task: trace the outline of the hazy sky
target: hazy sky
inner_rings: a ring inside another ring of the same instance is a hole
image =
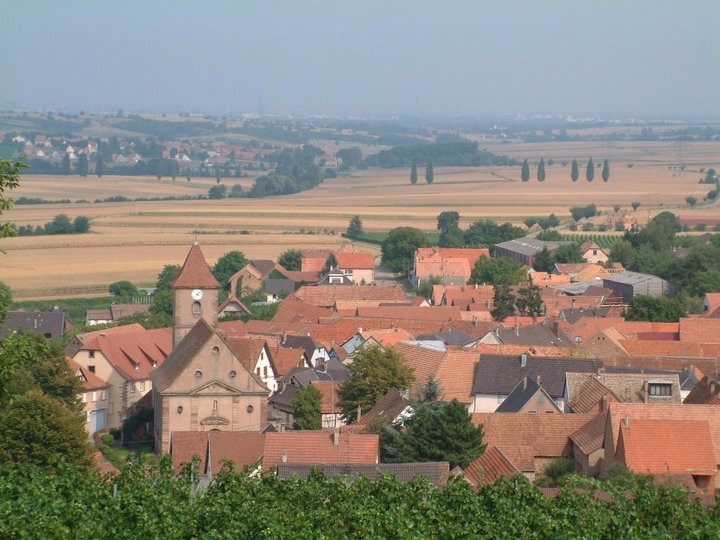
[[[523,114],[720,119],[720,0],[495,0],[387,0],[329,1],[113,0],[4,0],[0,9],[0,108],[111,112],[145,112],[233,114],[263,110],[268,113],[331,113],[373,115],[464,115],[474,117]]]

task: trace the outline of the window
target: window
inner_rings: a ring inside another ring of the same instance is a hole
[[[196,301],[195,301],[192,308],[193,314],[199,315],[200,313],[201,315],[201,306],[200,302]]]
[[[139,383],[139,387],[140,391],[145,391],[145,383],[146,382],[142,381]]]
[[[92,400],[93,402],[97,401],[97,393],[98,392],[94,391],[92,393]]]
[[[670,397],[672,394],[672,384],[666,383],[649,383],[649,395],[655,397]]]
[[[130,393],[133,394],[136,392],[136,386],[134,382],[131,382],[130,385]]]
[[[93,365],[88,365],[88,369],[91,373],[95,373],[95,366]]]
[[[83,403],[87,403],[87,393],[83,393],[82,397],[82,401]]]
[[[88,350],[88,357],[90,358],[94,358],[95,356],[95,352],[94,350],[90,350],[89,352]]]
[[[263,375],[266,376],[268,375],[268,370],[267,366],[264,366],[263,369]]]
[[[537,404],[544,403],[545,399],[545,395],[541,392],[537,394]]]
[[[107,400],[107,390],[102,390],[101,395],[101,399],[103,400]]]

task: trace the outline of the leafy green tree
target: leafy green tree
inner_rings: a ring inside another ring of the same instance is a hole
[[[603,163],[602,174],[602,178],[604,182],[608,182],[610,175],[610,171],[609,162],[607,158],[606,158]]]
[[[65,176],[67,176],[71,173],[71,168],[70,155],[66,152],[63,157],[62,162],[62,171]]]
[[[248,261],[243,252],[235,250],[224,254],[216,262],[212,269],[212,274],[227,292],[230,288],[229,278],[247,265]]]
[[[417,249],[421,247],[427,247],[430,245],[427,237],[421,230],[411,227],[398,227],[391,230],[381,246],[382,262],[397,272],[407,272],[413,267],[414,261],[414,256]]]
[[[115,282],[109,285],[109,293],[112,295],[125,298],[134,296],[138,294],[138,290],[137,287],[127,280]]]
[[[46,224],[45,227],[45,233],[50,235],[71,234],[74,232],[74,227],[72,222],[66,214],[59,214],[54,217],[53,221]]]
[[[459,222],[460,216],[458,212],[454,211],[444,211],[438,216],[437,223],[437,229],[441,231],[440,234],[439,243],[440,247],[447,247],[452,248],[463,247],[464,243],[463,234],[459,227]]]
[[[10,209],[14,206],[14,200],[7,195],[5,191],[10,191],[19,187],[20,181],[20,175],[23,169],[27,167],[23,160],[26,157],[23,155],[15,161],[4,158],[0,158],[0,217],[6,211]],[[6,312],[10,305],[9,289],[7,294],[3,294],[0,289],[0,324],[4,321],[6,316]],[[14,236],[17,232],[10,222],[0,222],[0,239],[7,237]]]
[[[77,169],[78,174],[83,178],[87,177],[89,170],[89,164],[87,156],[85,153],[81,153],[78,158]]]
[[[690,206],[693,207],[697,202],[697,198],[692,196],[689,196],[685,198],[686,203]]]
[[[579,166],[577,160],[578,159],[573,159],[571,170],[571,178],[573,182],[577,181],[579,177]]]
[[[315,385],[309,384],[306,388],[298,391],[295,398],[292,403],[294,410],[294,429],[299,430],[318,430],[322,429],[322,393]]]
[[[426,167],[425,179],[428,184],[432,184],[434,180],[434,170],[433,165],[431,161],[429,161]]]
[[[413,162],[411,170],[410,181],[413,185],[417,184],[418,178],[417,166]]]
[[[208,194],[208,198],[211,199],[217,200],[225,198],[227,193],[227,187],[223,184],[213,186],[209,189]]]
[[[521,179],[524,183],[525,182],[529,181],[530,175],[530,169],[528,160],[527,158],[523,161],[521,169]]]
[[[12,296],[10,287],[5,284],[4,282],[0,281],[0,323],[4,322],[6,316],[6,312],[8,308],[12,305]]]
[[[349,379],[342,383],[338,390],[338,403],[343,413],[343,417],[350,423],[356,420],[358,407],[364,412],[369,411],[391,388],[405,389],[410,387],[414,381],[413,370],[405,364],[405,359],[392,347],[382,348],[378,346],[369,346],[361,348],[354,353],[349,367],[352,373]]]
[[[95,166],[95,173],[98,178],[102,177],[105,173],[105,164],[101,153],[97,151],[96,155]]]
[[[623,313],[623,317],[627,320],[636,321],[665,322],[678,322],[681,317],[686,317],[687,315],[682,305],[678,300],[664,297],[653,297],[642,295],[635,295]]]
[[[546,178],[544,158],[541,158],[538,166],[537,173],[537,178],[539,182],[543,182]]]
[[[595,170],[595,168],[592,157],[590,157],[586,169],[586,178],[588,182],[592,182],[594,178]]]
[[[181,266],[177,265],[165,265],[163,269],[158,275],[157,281],[155,287],[155,291],[152,296],[153,303],[150,307],[151,314],[168,319],[168,325],[172,324],[173,306],[173,290],[171,284],[174,279],[178,276],[181,270]]]
[[[490,258],[482,254],[473,267],[468,284],[472,285],[476,284],[480,285],[485,284],[496,285],[503,284],[510,285],[522,283],[528,278],[520,263],[509,257],[500,257]]]
[[[345,170],[349,170],[350,168],[359,166],[362,162],[363,158],[362,150],[359,146],[355,146],[348,148],[339,150],[335,155],[342,160],[342,168]]]
[[[348,236],[353,237],[357,237],[363,233],[363,227],[362,222],[359,215],[355,215],[351,220],[349,224],[346,232]]]
[[[229,196],[231,198],[240,198],[244,196],[243,187],[239,184],[234,184],[231,189]]]
[[[635,201],[631,203],[631,205],[633,209],[633,211],[637,211],[637,209],[641,204],[642,203],[638,202]]]
[[[494,320],[500,322],[511,316],[515,313],[515,297],[511,292],[509,285],[504,282],[494,286],[494,297],[493,308],[490,313]]]
[[[90,223],[89,219],[85,216],[77,216],[73,221],[73,230],[75,233],[82,234],[88,232],[90,228]]]
[[[11,467],[16,467],[27,464],[39,466],[51,470],[57,469],[59,461],[65,461],[84,469],[89,469],[93,464],[91,451],[81,414],[65,406],[57,400],[37,390],[31,390],[8,404],[0,413],[0,461]]]
[[[278,260],[278,262],[281,266],[287,270],[292,271],[300,271],[302,268],[302,254],[299,250],[295,249],[288,249],[281,254]]]
[[[323,274],[330,272],[334,268],[338,267],[338,262],[336,257],[334,253],[330,253],[326,260],[323,268],[321,272]]]
[[[397,452],[396,462],[448,461],[451,468],[458,466],[466,467],[484,453],[487,445],[483,443],[483,426],[475,427],[465,406],[456,399],[445,403],[427,403],[419,407],[412,416],[404,421],[404,430],[400,431],[394,441]]]
[[[573,242],[573,243],[559,247],[555,253],[554,260],[557,263],[581,263],[585,261],[580,250],[579,244]]]
[[[520,314],[524,316],[537,317],[544,315],[543,301],[540,292],[540,287],[536,285],[530,285],[525,287],[521,287],[518,291],[516,305]]]
[[[423,279],[416,289],[416,295],[429,300],[432,296],[433,290],[434,285],[438,285],[442,283],[442,279],[440,277],[431,275],[427,279]]]
[[[538,252],[537,252],[533,260],[533,267],[536,271],[543,272],[551,272],[554,266],[555,261],[553,256],[547,248],[548,247],[544,247]]]

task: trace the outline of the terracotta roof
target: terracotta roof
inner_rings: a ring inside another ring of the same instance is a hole
[[[374,285],[342,286],[321,285],[319,286],[305,286],[300,288],[291,295],[305,302],[316,306],[329,308],[335,305],[337,300],[382,300],[388,302],[407,302],[407,295],[401,286],[380,286]]]
[[[398,328],[391,328],[389,329],[363,330],[362,337],[366,340],[373,338],[382,346],[395,345],[399,342],[412,339],[412,335],[407,330]]]
[[[686,397],[683,403],[688,404],[707,404],[720,405],[720,383],[706,375],[698,382]]]
[[[632,356],[663,356],[686,357],[704,357],[702,346],[695,342],[688,341],[644,340],[621,340],[619,344]]]
[[[312,385],[319,389],[322,395],[321,414],[338,414],[342,412],[340,407],[338,404],[338,388],[340,387],[341,383],[337,381],[316,380],[311,382]]]
[[[442,307],[358,307],[357,312],[358,317],[375,318],[382,318],[398,320],[444,321],[460,319],[460,311],[458,307],[445,306]]]
[[[720,319],[716,318],[700,317],[693,317],[689,318],[681,318],[679,324],[680,339],[687,341],[699,343],[720,343]]]
[[[715,474],[717,470],[717,462],[707,421],[679,420],[632,420],[621,422],[617,452],[617,458],[633,472],[647,474]]]
[[[395,349],[405,360],[407,365],[412,368],[416,383],[426,384],[431,376],[436,377],[440,366],[445,356],[445,352],[432,349],[425,347],[413,345],[401,342],[396,345]]]
[[[215,475],[222,469],[223,461],[228,460],[234,463],[237,471],[242,471],[244,467],[251,465],[259,461],[262,457],[264,449],[265,434],[260,432],[246,431],[208,431],[209,457],[207,475]]]
[[[476,485],[492,483],[504,476],[511,476],[516,473],[520,472],[497,446],[488,446],[484,453],[464,470],[466,474]]]
[[[588,455],[602,448],[603,444],[608,413],[606,409],[593,417],[570,435],[570,439],[575,443],[583,454]]]
[[[334,312],[328,307],[322,307],[306,301],[292,294],[282,301],[281,305],[273,318],[273,322],[290,323],[309,323],[313,324],[317,323],[320,318],[331,316]],[[336,287],[339,288],[355,288],[353,287]]]
[[[204,472],[207,466],[207,447],[208,433],[203,431],[176,431],[171,433],[170,453],[172,457],[174,470],[179,473],[183,464],[191,462],[194,456],[198,456],[200,460],[198,467],[199,471]]]
[[[246,368],[251,371],[254,371],[262,351],[266,344],[266,340],[264,336],[259,336],[245,335],[247,336],[228,338],[226,342],[229,348]]]
[[[81,379],[82,383],[83,389],[88,391],[104,389],[110,387],[110,384],[76,362],[71,357],[65,357],[71,369],[76,372]]]
[[[179,275],[171,283],[172,288],[191,288],[196,287],[210,289],[219,289],[220,285],[212,274],[201,250],[197,242],[190,249]]]
[[[522,344],[492,344],[478,343],[476,349],[480,354],[484,354],[508,356],[518,356],[522,354],[544,357],[567,358],[576,350],[575,347],[537,346],[537,345],[530,346]]]
[[[661,404],[638,404],[610,403],[608,407],[608,421],[612,435],[612,442],[613,448],[617,448],[620,427],[622,423],[629,421],[631,430],[635,421],[646,420],[657,420],[708,421],[710,432],[716,457],[715,464],[720,463],[720,407],[711,405]]]
[[[572,455],[571,434],[591,420],[591,415],[575,414],[540,414],[518,413],[473,413],[472,420],[475,426],[483,424],[484,440],[489,446],[496,446],[503,451],[508,460],[522,471],[535,470],[532,458],[545,458],[568,457]]]
[[[362,269],[375,269],[375,258],[371,253],[363,252],[338,252],[336,255],[336,259],[340,268],[345,270]]]
[[[473,349],[459,348],[449,348],[445,354],[435,374],[435,381],[441,385],[444,399],[448,401],[455,399],[464,404],[468,404],[473,402],[472,386],[473,386],[474,374],[480,358],[480,354]]]
[[[100,332],[93,336],[81,349],[86,350],[99,350],[119,374],[126,380],[140,380],[149,378],[152,373],[163,364],[172,349],[172,331],[169,327],[160,329],[144,330],[134,333],[106,333]]]
[[[410,406],[409,400],[403,396],[401,392],[393,388],[388,391],[370,410],[362,414],[360,418],[354,425],[361,426],[366,426],[374,419],[380,417],[384,419],[388,422],[392,422],[406,409]]]
[[[281,377],[285,376],[293,369],[297,367],[306,367],[306,360],[304,350],[299,348],[279,347],[271,347],[269,351],[270,361],[276,377]]]
[[[599,407],[604,400],[610,400],[618,402],[622,401],[616,396],[592,374],[580,373],[567,373],[566,377],[570,400],[567,406],[575,413],[588,413],[592,412]]]
[[[282,461],[293,463],[360,463],[377,464],[379,460],[379,436],[374,434],[336,433],[325,431],[287,431],[279,433],[267,433],[263,458],[263,469],[267,471]],[[339,444],[334,447],[334,439],[337,435]]]
[[[431,247],[429,248],[418,248],[415,254],[415,258],[419,261],[438,259],[463,259],[467,261],[468,265],[472,268],[480,257],[484,255],[490,257],[489,249],[485,248],[445,248]]]

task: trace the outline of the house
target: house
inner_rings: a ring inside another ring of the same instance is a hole
[[[379,461],[379,435],[373,434],[343,432],[338,429],[331,431],[294,431],[270,432],[266,434],[263,458],[263,471],[270,471],[281,463],[330,464],[370,464],[377,465]]]
[[[629,304],[635,295],[642,295],[654,297],[672,297],[675,293],[675,286],[671,283],[663,279],[653,275],[629,271],[626,270],[603,278],[603,287],[613,290]]]
[[[471,412],[491,412],[496,410],[526,376],[529,381],[538,381],[538,376],[543,388],[561,411],[566,411],[565,382],[567,372],[597,372],[598,368],[604,366],[601,360],[595,360],[568,358],[540,357],[526,354],[515,356],[490,355],[482,354],[476,368],[472,390],[473,402]]]
[[[70,329],[73,325],[63,312],[58,310],[46,311],[37,311],[29,312],[22,310],[7,311],[7,316],[4,322],[0,323],[0,340],[10,334],[24,334],[33,333],[41,335],[48,339],[57,339],[62,337],[66,329]]]
[[[218,310],[219,317],[239,317],[245,315],[249,315],[251,312],[241,301],[231,294],[219,307]]]
[[[91,326],[101,324],[113,324],[123,317],[131,316],[137,313],[149,313],[150,304],[113,304],[107,309],[89,309],[86,313],[86,326]]]
[[[706,317],[720,317],[720,293],[706,293],[703,298],[703,311]]]
[[[493,483],[504,476],[510,477],[521,472],[507,457],[499,447],[493,445],[487,447],[485,452],[464,470],[465,474],[474,486]]]
[[[551,326],[545,323],[523,325],[515,324],[509,328],[499,328],[491,330],[478,340],[479,343],[492,344],[515,344],[531,346],[551,346],[575,348],[575,343],[566,335],[558,329],[555,325]],[[515,322],[519,319],[515,317],[507,320]]]
[[[720,405],[720,382],[706,375],[699,381],[685,398],[682,403],[689,404],[703,404]]]
[[[84,371],[95,375],[109,384],[108,393],[108,400],[105,416],[107,428],[119,428],[127,414],[128,409],[143,398],[152,388],[151,375],[165,360],[172,351],[172,330],[167,328],[146,330],[137,323],[126,327],[117,327],[79,335],[66,347],[66,352]]]
[[[337,266],[333,266],[330,270],[320,276],[315,285],[351,286],[357,285],[357,283],[352,271],[344,270]]]
[[[571,242],[559,241],[546,241],[538,240],[531,236],[521,238],[500,243],[495,245],[494,252],[494,257],[506,256],[518,261],[522,266],[532,267],[534,262],[535,255],[545,248],[554,255],[560,247],[571,244]]]
[[[271,392],[276,391],[279,386],[279,378],[276,373],[270,357],[270,348],[265,338],[261,336],[245,335],[247,336],[235,337],[226,340],[229,347],[235,355],[251,373],[255,374]]]
[[[599,412],[570,435],[570,439],[573,445],[572,453],[575,464],[575,471],[590,476],[596,476],[600,474],[600,466],[604,458],[604,451],[603,447],[605,431],[607,420],[607,408]]]
[[[242,363],[219,332],[217,317],[219,284],[212,275],[198,244],[194,243],[179,274],[172,283],[174,304],[173,311],[173,329],[174,345],[171,353],[160,367],[152,373],[155,420],[155,451],[169,453],[173,431],[260,431],[267,425],[267,398],[269,390],[258,377]]]
[[[380,418],[384,422],[393,424],[397,423],[401,424],[415,412],[411,405],[406,392],[392,388],[369,410],[361,415],[353,425],[360,427],[364,427],[372,424],[374,420]]]
[[[359,251],[355,245],[344,245],[335,254],[339,268],[352,275],[355,283],[362,285],[368,284],[373,284],[375,279],[375,258],[371,253]]]
[[[586,262],[601,265],[605,264],[609,258],[608,254],[596,243],[592,241],[587,241],[580,245],[580,250],[582,257]]]
[[[67,359],[70,367],[81,379],[83,389],[81,399],[85,416],[85,428],[90,438],[97,432],[107,428],[108,393],[110,388],[110,384],[86,369],[68,357]]]
[[[440,278],[442,285],[449,285],[464,286],[469,279],[471,272],[477,261],[482,255],[489,257],[489,250],[472,248],[418,248],[415,253],[413,270],[411,274],[413,285],[417,286],[431,277]]]
[[[169,452],[172,457],[173,467],[176,473],[180,473],[184,464],[191,463],[194,457],[199,458],[198,467],[198,475],[212,477],[222,469],[226,461],[232,463],[236,470],[240,471],[259,462],[263,456],[265,441],[265,433],[257,431],[177,431],[172,433],[172,438]]]
[[[277,302],[288,295],[295,291],[295,282],[289,279],[268,279],[264,281],[266,296],[266,302],[269,304]]]
[[[504,412],[546,414],[562,413],[563,412],[558,406],[555,401],[541,385],[539,379],[534,381],[525,376],[521,382],[514,388],[503,402],[498,407],[495,411],[499,413]]]

